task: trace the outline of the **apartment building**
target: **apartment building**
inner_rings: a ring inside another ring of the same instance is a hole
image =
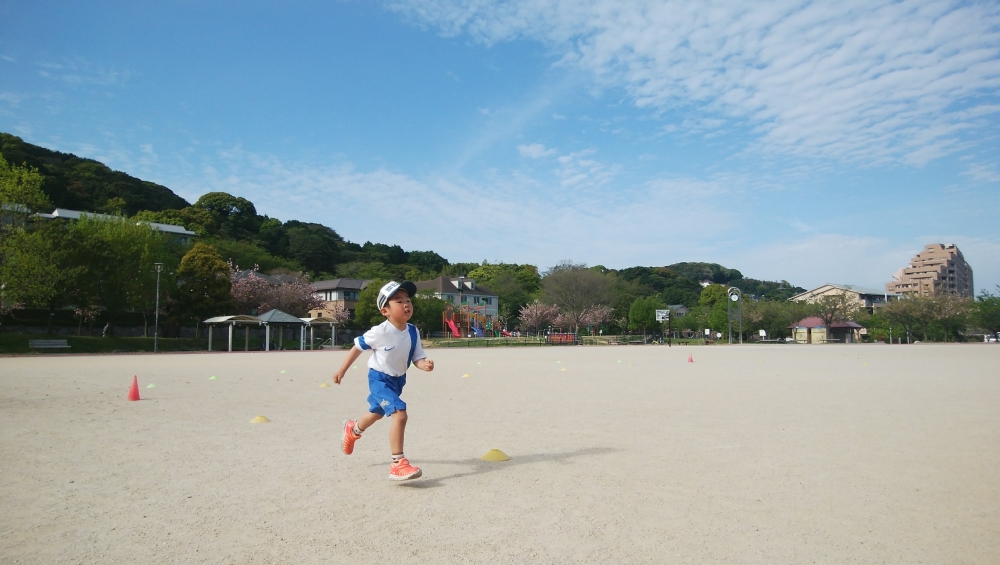
[[[893,282],[886,283],[886,291],[909,296],[933,296],[940,293],[972,298],[974,294],[973,271],[955,244],[928,244],[923,250],[911,259],[909,266],[899,270],[893,276]]]
[[[435,297],[451,303],[458,307],[467,306],[477,311],[481,314],[496,319],[498,312],[498,299],[497,295],[484,286],[477,285],[475,280],[462,276],[442,276],[431,280],[415,282],[418,291],[430,291]]]

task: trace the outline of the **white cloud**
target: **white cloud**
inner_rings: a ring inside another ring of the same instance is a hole
[[[191,201],[210,191],[224,191],[250,199],[261,213],[280,218],[322,223],[335,229],[345,238],[359,242],[368,240],[402,245],[406,249],[432,249],[453,261],[501,260],[533,263],[544,269],[567,257],[618,268],[642,264],[664,264],[699,257],[699,243],[677,247],[664,246],[661,237],[649,237],[652,229],[658,234],[700,237],[705,225],[726,226],[712,231],[723,234],[740,227],[740,219],[709,195],[721,189],[710,182],[679,178],[641,184],[625,193],[595,186],[593,180],[564,183],[559,177],[548,183],[517,172],[476,181],[467,178],[430,175],[419,178],[384,169],[362,171],[346,161],[329,164],[287,162],[236,146],[221,152],[191,170],[181,171],[163,182]],[[567,173],[585,167],[604,169],[613,167],[596,162],[586,154],[569,154],[565,158]],[[389,205],[384,195],[406,195],[406,200]]]
[[[996,183],[1000,182],[1000,172],[994,164],[974,163],[969,164],[962,175],[969,177],[973,181],[977,183]]]
[[[526,158],[537,159],[555,154],[557,151],[554,149],[547,149],[544,145],[537,143],[518,146],[518,151],[521,156]]]
[[[402,0],[391,3],[390,8],[437,27],[443,35],[467,34],[486,44],[525,38],[544,42],[562,56],[562,64],[578,66],[590,72],[598,84],[627,90],[636,106],[659,111],[686,107],[753,128],[758,137],[752,151],[868,162],[900,162],[918,166],[957,150],[972,129],[988,127],[980,118],[994,113],[1000,77],[1000,5],[991,2],[957,4],[944,0],[852,0],[835,3],[803,1],[758,2],[657,0],[626,2],[615,0],[525,0],[504,2],[485,0]],[[705,122],[704,127],[727,127]]]
[[[39,75],[45,78],[61,81],[73,85],[87,84],[101,86],[124,86],[133,76],[132,71],[104,67],[90,62],[82,58],[77,57],[68,59],[61,63],[40,63]]]

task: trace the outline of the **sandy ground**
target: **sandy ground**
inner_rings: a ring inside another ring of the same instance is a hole
[[[430,350],[438,369],[430,374],[412,370],[404,397],[409,406],[406,452],[425,477],[401,484],[388,481],[387,421],[370,429],[349,458],[340,452],[341,421],[366,411],[365,355],[340,387],[320,388],[346,354],[342,352],[296,352],[0,358],[0,563],[830,563],[1000,563],[1000,346],[972,345],[877,345],[660,347],[656,346]],[[506,463],[485,463],[477,458],[493,447],[513,457]],[[132,374],[138,375],[143,400],[125,401]],[[257,414],[271,418],[270,424],[250,424]]]

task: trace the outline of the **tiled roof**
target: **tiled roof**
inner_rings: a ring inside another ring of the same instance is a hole
[[[798,322],[791,324],[788,328],[808,328],[825,327],[823,320],[817,316],[813,316],[802,319]],[[839,321],[832,324],[832,329],[841,329],[843,328],[858,329],[862,328],[862,326],[852,321]]]
[[[367,280],[348,278],[339,278],[313,282],[312,285],[317,291],[334,290],[364,290],[371,281]]]

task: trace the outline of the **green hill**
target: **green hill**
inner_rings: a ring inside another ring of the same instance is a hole
[[[120,210],[130,216],[142,210],[158,211],[184,208],[191,205],[166,187],[136,178],[122,172],[114,171],[97,161],[51,150],[28,143],[16,136],[0,132],[0,154],[12,165],[26,165],[37,169],[45,178],[43,190],[55,207],[94,212],[114,212],[108,201],[116,197],[124,200],[124,207]]]

